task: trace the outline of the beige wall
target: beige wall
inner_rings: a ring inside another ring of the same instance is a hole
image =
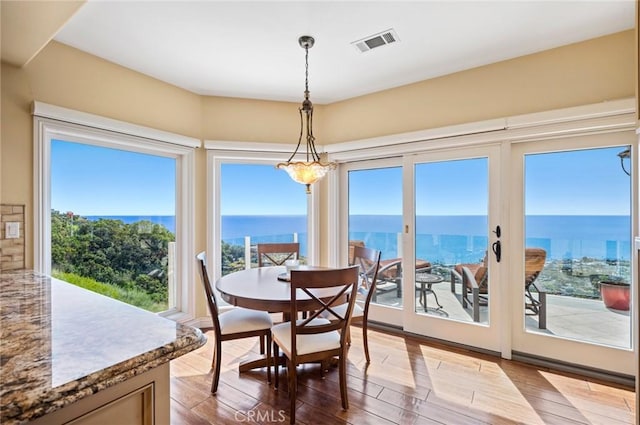
[[[33,265],[32,229],[33,199],[32,120],[30,114],[30,103],[35,100],[202,139],[296,143],[298,135],[297,104],[226,98],[202,97],[52,41],[24,67],[19,68],[3,63],[0,82],[2,95],[0,161],[0,203],[26,205],[27,268]],[[399,133],[446,125],[635,96],[635,32],[627,31],[621,33],[451,75],[328,105],[317,105],[314,129],[320,144]],[[206,163],[204,150],[199,150],[196,162],[196,250],[204,249],[206,222]],[[205,302],[199,302],[197,314],[205,315]],[[321,214],[324,229],[326,214]],[[327,248],[323,245],[323,259]]]
[[[330,143],[387,135],[527,113],[601,102],[608,100],[634,97],[635,71],[634,30],[619,33],[441,77],[332,104],[328,107],[321,125],[326,138],[323,142]]]
[[[296,143],[299,135],[298,104],[233,98],[213,97],[204,97],[202,114],[203,136],[205,140],[241,141],[287,143]]]
[[[32,198],[33,176],[32,121],[29,113],[32,97],[28,80],[24,72],[17,68],[3,63],[0,79],[1,90],[0,145],[0,204],[10,204],[25,205],[25,239],[26,261],[27,266],[32,265],[33,251],[32,235],[33,221]]]
[[[181,134],[197,138],[201,138],[201,97],[181,89],[56,42],[50,42],[24,69],[27,76],[34,99],[52,104]]]

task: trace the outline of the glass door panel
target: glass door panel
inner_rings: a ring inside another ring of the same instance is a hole
[[[415,313],[434,315],[455,320],[488,323],[488,303],[489,295],[487,250],[488,242],[488,157],[415,164],[415,254],[415,284],[417,300],[415,307]]]
[[[347,171],[348,181],[348,237],[350,246],[359,245],[376,249],[381,251],[381,267],[378,275],[377,288],[371,303],[389,307],[402,308],[402,233],[402,167],[396,167],[376,168],[351,170]]]
[[[623,348],[631,348],[630,284],[631,280],[631,178],[621,166],[620,153],[628,150],[629,146],[612,147],[530,154],[524,156],[525,187],[525,324],[527,331],[548,333],[560,337]],[[537,260],[531,257],[537,253],[541,258]]]
[[[454,342],[500,352],[500,329],[501,284],[498,263],[489,246],[499,241],[498,236],[490,231],[499,225],[500,204],[499,200],[500,146],[485,146],[426,153],[405,158],[404,169],[405,194],[404,215],[407,230],[403,244],[405,252],[403,267],[405,271],[403,284],[404,302],[404,328],[408,331]]]
[[[637,221],[633,214],[634,196],[630,150],[635,141],[633,132],[629,131],[516,144],[512,150],[513,177],[511,192],[511,222],[523,232],[513,234],[512,244],[515,255],[511,257],[511,281],[519,284],[513,286],[512,299],[513,322],[512,351],[526,357],[539,357],[630,376],[634,374],[632,302],[633,296],[634,257],[631,243]]]

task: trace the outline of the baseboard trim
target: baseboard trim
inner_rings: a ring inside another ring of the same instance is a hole
[[[574,374],[607,382],[614,383],[629,389],[635,390],[635,378],[632,376],[607,371],[559,361],[552,359],[541,357],[519,352],[512,352],[512,359],[518,361],[550,369]]]

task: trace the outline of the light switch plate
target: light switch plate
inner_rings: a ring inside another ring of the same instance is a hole
[[[5,237],[6,239],[19,238],[20,236],[20,223],[18,222],[7,222],[5,228]]]

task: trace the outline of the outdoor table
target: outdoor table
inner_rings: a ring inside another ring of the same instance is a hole
[[[432,290],[432,285],[443,282],[444,278],[438,275],[433,274],[424,272],[417,272],[415,275],[415,283],[416,289],[420,290],[420,305],[424,306],[424,311],[428,312],[426,295],[431,294],[434,296],[436,304],[438,305],[438,311],[444,307],[439,303],[436,293]]]

